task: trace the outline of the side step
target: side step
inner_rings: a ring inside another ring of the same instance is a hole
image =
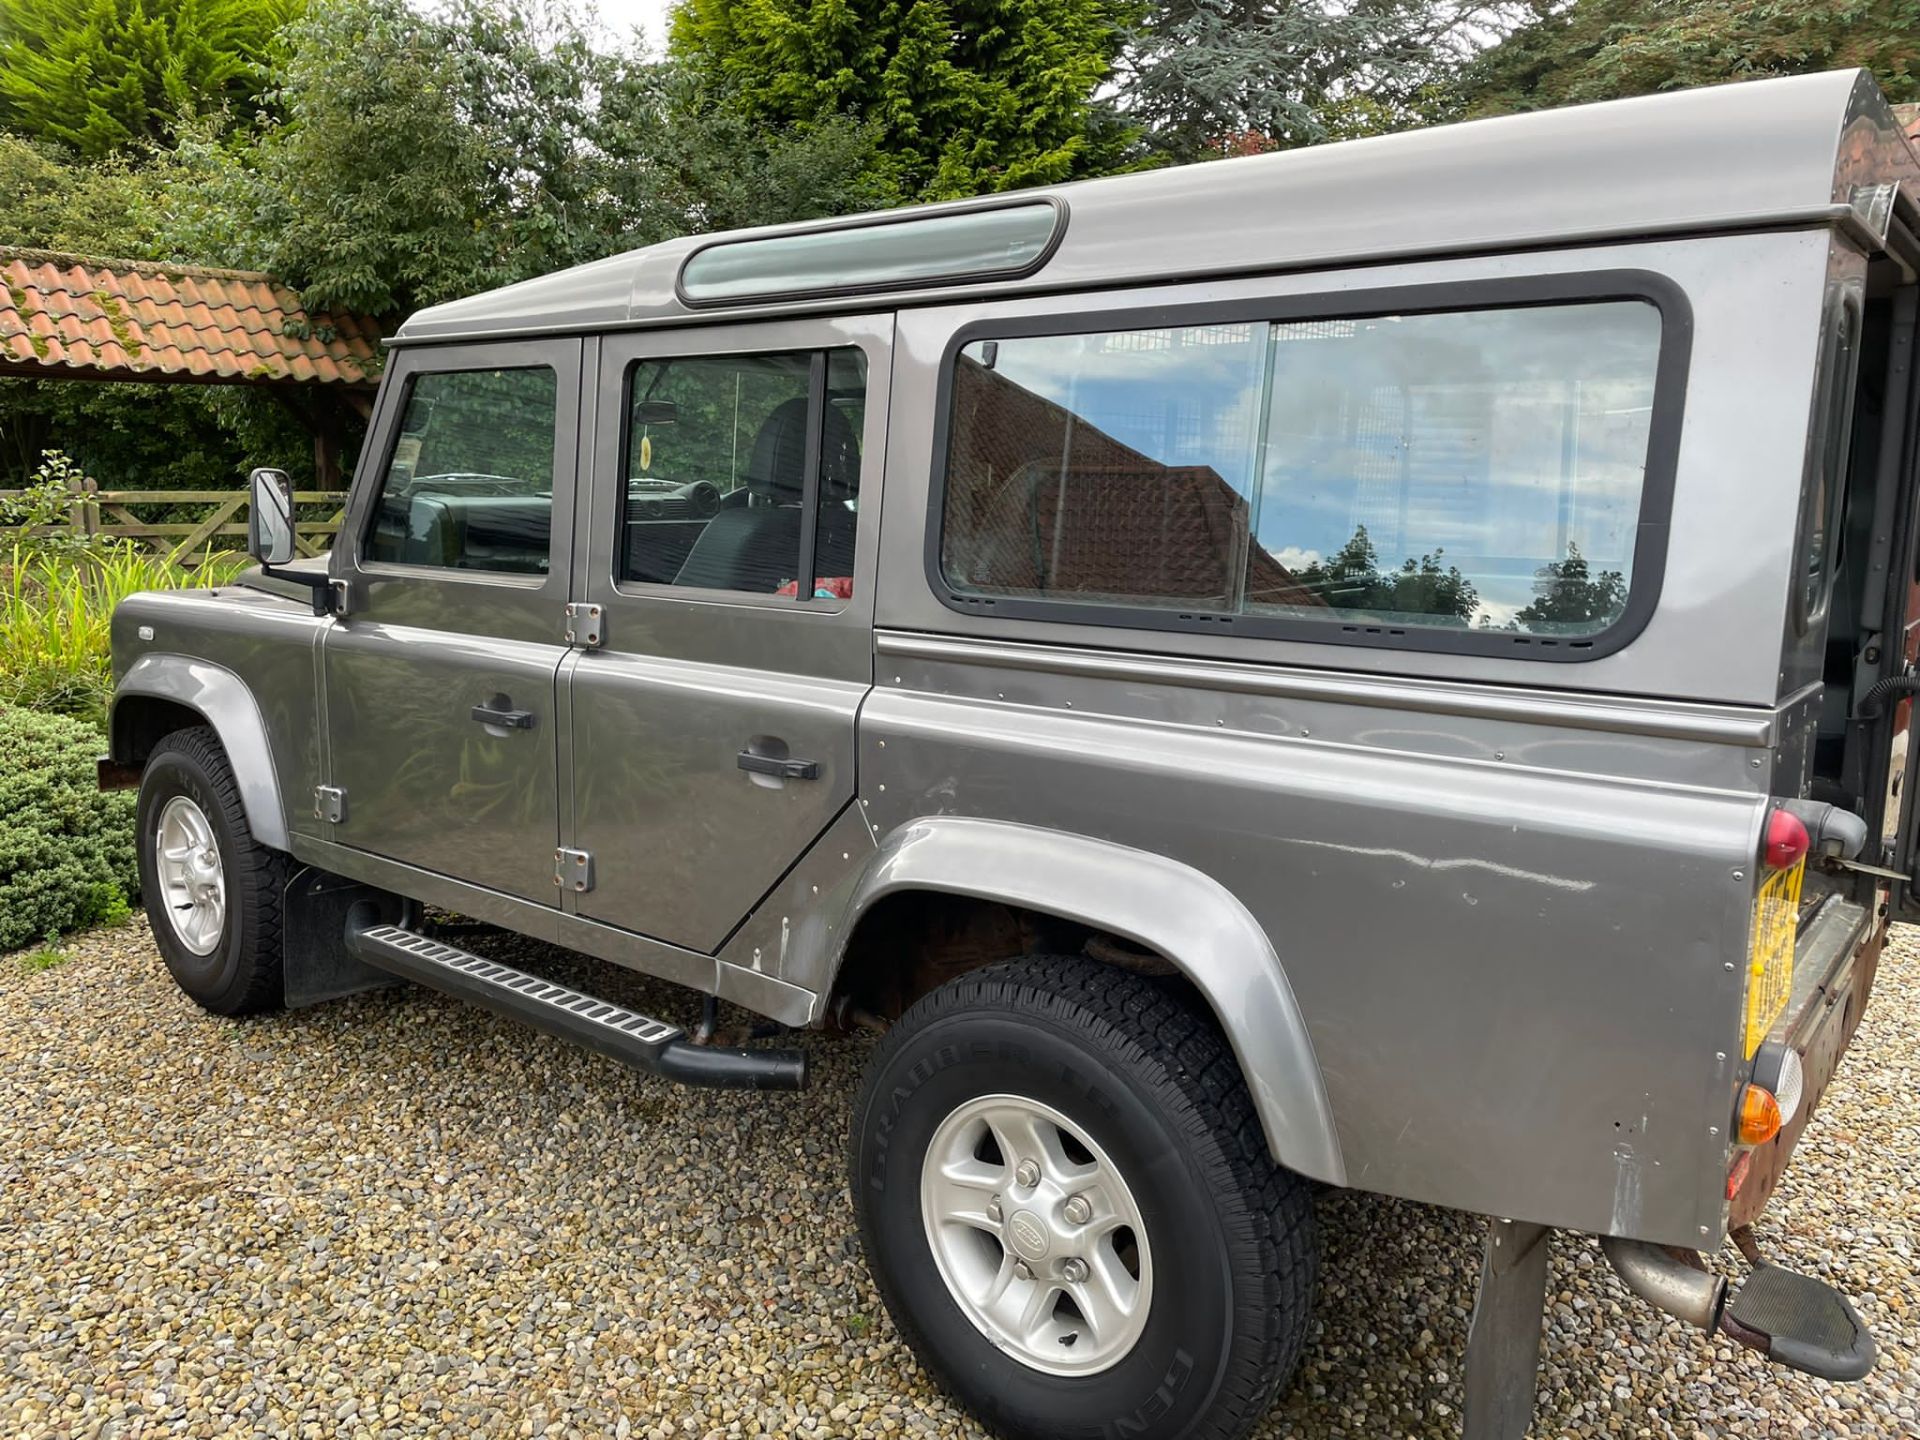
[[[609,1057],[684,1084],[757,1090],[799,1090],[807,1083],[807,1057],[804,1051],[731,1048],[693,1044],[678,1027],[483,958],[396,925],[348,926],[345,939],[348,950],[365,963],[583,1045]]]

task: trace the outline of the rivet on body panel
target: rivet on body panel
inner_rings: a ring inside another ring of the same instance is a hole
[[[1732,878],[1737,881],[1745,880],[1744,871],[1736,869],[1732,873]]]

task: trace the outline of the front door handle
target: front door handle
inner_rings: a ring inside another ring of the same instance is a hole
[[[502,708],[497,709],[486,705],[475,705],[469,714],[473,720],[484,725],[516,729],[533,729],[535,724],[535,715],[533,711]]]
[[[768,756],[743,749],[737,756],[737,767],[748,772],[783,778],[809,780],[819,778],[819,763],[809,760]]]

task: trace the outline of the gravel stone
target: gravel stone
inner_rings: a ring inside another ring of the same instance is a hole
[[[680,1089],[421,989],[392,988],[281,1016],[233,1024],[202,1014],[172,986],[141,922],[75,939],[68,964],[37,972],[0,957],[0,1437],[560,1437],[564,1440],[985,1435],[932,1387],[888,1322],[858,1251],[842,1163],[849,1098],[870,1041],[807,1035],[816,1084],[791,1097]],[[1882,1358],[1867,1382],[1841,1387],[1794,1374],[1659,1316],[1621,1288],[1590,1239],[1556,1236],[1536,1437],[1920,1437],[1920,1090],[1911,1037],[1920,1029],[1920,932],[1897,931],[1861,1032],[1758,1232],[1771,1255],[1842,1286],[1877,1334]],[[1320,1312],[1297,1383],[1258,1430],[1262,1440],[1456,1436],[1462,1399],[1460,1364],[1477,1269],[1479,1228],[1472,1218],[1354,1193],[1321,1198],[1326,1254]],[[687,993],[488,931],[461,943],[684,1024],[695,1018]]]

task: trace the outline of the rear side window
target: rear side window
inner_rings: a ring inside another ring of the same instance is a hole
[[[1661,310],[1636,299],[1426,313],[1127,329],[975,340],[953,362],[939,571],[953,597],[1061,602],[1159,615],[1175,623],[1341,622],[1349,630],[1481,631],[1578,643],[1617,623],[1632,593],[1662,336]]]
[[[553,369],[538,367],[420,374],[410,382],[398,436],[376,503],[364,553],[369,560],[429,567],[543,575],[550,565],[557,383]]]
[[[622,581],[819,600],[852,598],[866,365],[857,349],[647,359],[635,364],[629,374],[624,507],[618,576]],[[809,552],[813,558],[811,584],[799,583]]]

